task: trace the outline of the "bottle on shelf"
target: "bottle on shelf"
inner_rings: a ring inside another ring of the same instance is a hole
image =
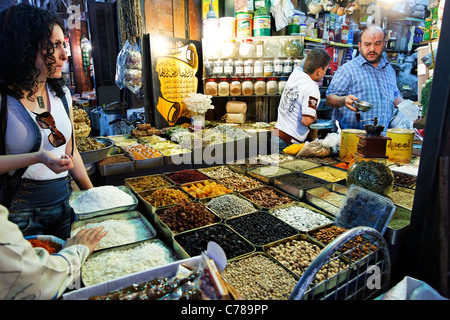
[[[242,86],[241,81],[237,78],[232,78],[231,80],[229,89],[231,97],[232,96],[236,96],[241,95],[242,91]]]
[[[244,64],[243,60],[239,59],[234,61],[234,73],[236,77],[243,77],[244,75]]]
[[[253,60],[251,59],[246,59],[244,62],[244,77],[252,77],[254,73],[254,67]]]
[[[251,78],[244,78],[242,84],[241,89],[242,87],[242,94],[245,95],[253,95],[254,90],[254,86],[253,82]]]
[[[278,92],[278,83],[276,78],[269,78],[266,84],[266,94],[271,95],[276,95]]]
[[[234,61],[231,59],[229,59],[224,62],[224,75],[227,77],[232,77],[234,74]]]
[[[224,75],[224,66],[223,61],[219,59],[219,60],[214,61],[214,70],[213,70],[215,78],[216,77],[223,77]]]
[[[230,94],[230,84],[228,80],[229,79],[223,78],[219,80],[218,87],[218,95],[221,96],[229,96]]]
[[[274,68],[273,75],[276,76],[281,76],[283,73],[283,61],[280,59],[279,58],[275,58],[274,61]]]
[[[258,40],[256,46],[256,56],[257,58],[261,58],[264,57],[264,42],[262,40]]]
[[[264,76],[264,64],[262,59],[257,59],[259,60],[255,60],[254,65],[254,72],[253,76],[256,77],[260,77]]]
[[[282,75],[284,76],[288,76],[292,73],[293,69],[293,63],[291,58],[288,58],[284,60],[283,65],[283,71]]]
[[[264,60],[263,65],[263,71],[264,77],[271,77],[273,74],[273,61],[270,59],[266,59],[268,60]]]

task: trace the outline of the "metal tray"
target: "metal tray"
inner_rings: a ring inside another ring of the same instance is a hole
[[[303,199],[306,191],[307,190],[312,188],[308,188],[304,189],[291,185],[285,183],[281,180],[285,177],[292,176],[302,177],[310,179],[317,183],[317,185],[322,185],[327,183],[326,181],[309,175],[305,175],[304,173],[298,172],[294,172],[286,174],[277,177],[274,179],[273,184],[275,187],[291,195],[300,199]]]
[[[292,201],[293,202],[291,203],[299,201],[296,198],[271,186],[265,186],[263,187],[255,188],[248,191],[245,191],[241,193],[241,194],[244,198],[252,203],[260,210],[265,210],[267,211],[271,209],[280,207],[281,206],[277,206],[272,208],[266,207],[264,207],[256,203],[255,203],[245,196],[245,193],[251,191],[253,191],[261,189],[271,189],[276,193],[280,195],[285,196],[291,199]]]
[[[394,185],[394,186],[391,193],[396,191],[400,191],[414,195],[415,195],[415,189],[413,189],[405,187],[398,186]],[[403,208],[407,210],[412,211],[412,208],[410,208],[400,204],[398,204],[394,202],[395,205]],[[392,197],[391,199],[393,200]]]
[[[247,174],[269,185],[273,185],[276,178],[277,177],[285,174],[292,173],[292,170],[287,169],[281,167],[277,165],[265,165],[260,167],[249,169],[247,169]],[[264,175],[258,172],[256,172],[260,170],[274,170],[274,174],[276,172],[285,172],[274,175]],[[274,169],[269,169],[269,168],[273,168]]]
[[[255,189],[256,188],[262,187],[266,186],[266,184],[260,180],[247,174],[241,173],[240,174],[241,176],[245,176],[247,178],[252,179],[252,180],[257,182],[261,184],[258,186],[252,187],[254,188],[249,188],[241,190],[238,190],[234,189],[230,184],[230,189],[232,189],[236,191],[237,192],[243,192]],[[221,178],[216,180],[220,183],[223,184],[222,180],[225,179],[229,178],[231,177],[227,177],[225,178]]]
[[[251,213],[255,212],[259,210],[254,203],[237,192],[234,192],[227,195],[233,195],[247,201],[253,206],[254,210],[254,211],[248,213]],[[200,202],[205,204],[205,206],[222,219],[225,220],[228,218],[222,218],[220,214],[208,206],[208,203],[213,199],[209,198],[203,198],[205,199],[200,199]],[[243,213],[243,214],[247,214],[247,213]],[[238,216],[242,215],[242,214],[238,215]]]
[[[163,166],[164,166],[164,158],[163,156],[159,156],[161,157],[149,158],[150,159],[135,160],[135,164],[136,170],[152,168]]]
[[[302,172],[309,169],[316,168],[321,166],[321,164],[306,160],[298,159],[293,159],[295,160],[291,160],[280,163],[280,167],[282,167],[290,170],[296,172]],[[289,165],[293,165],[297,163],[304,163],[306,167],[306,164],[311,167],[301,170],[296,170],[292,168],[289,168]]]
[[[130,211],[126,212],[120,213],[110,215],[92,218],[84,220],[80,220],[72,223],[71,230],[71,237],[75,236],[74,232],[77,228],[82,227],[88,224],[95,223],[100,223],[109,220],[123,220],[140,219],[145,226],[148,230],[148,235],[146,238],[135,241],[130,241],[119,244],[113,247],[140,241],[147,240],[151,239],[155,237],[157,233],[154,227],[150,223],[140,212],[136,211]],[[102,250],[97,247],[94,251]]]
[[[186,184],[184,183],[178,183],[170,178],[171,175],[177,173],[178,173],[183,170],[178,170],[180,171],[165,172],[164,171],[163,176],[168,180],[174,185],[176,185],[180,186],[182,184]],[[206,179],[197,180],[197,181],[186,182],[186,183],[190,183],[194,182],[201,181],[209,179],[205,174],[206,178]],[[194,171],[201,172],[197,169],[186,169],[185,170],[190,171]]]
[[[145,207],[147,211],[147,212],[154,213],[157,209],[169,207],[176,204],[177,203],[170,204],[163,206],[154,206],[151,204],[146,200],[143,198],[145,197],[160,189],[166,188],[171,189],[176,189],[182,192],[187,196],[190,201],[194,201],[197,200],[183,190],[178,186],[171,186],[167,187],[157,188],[145,191],[139,192],[137,193],[137,197],[141,200]]]
[[[334,183],[330,183],[321,187],[310,189],[306,191],[306,198],[307,202],[320,209],[334,216],[338,215],[340,208],[329,202],[321,198],[324,195],[329,192],[335,192],[344,196],[347,194],[348,188],[339,184]]]
[[[105,210],[96,211],[87,213],[78,213],[73,209],[79,220],[87,219],[99,216],[126,211],[131,211],[136,209],[138,202],[138,200],[131,190],[124,186],[118,186],[119,189],[125,192],[130,195],[133,199],[133,204],[125,206],[121,206],[112,208]],[[87,191],[82,190],[80,191],[73,191],[69,198],[69,204],[70,204],[81,195]]]
[[[181,163],[186,164],[191,164],[192,162],[192,151],[190,151],[188,152],[170,155],[163,156],[164,160],[164,163],[167,167],[167,165],[171,165],[175,164],[176,165]],[[180,158],[181,160],[181,161],[179,160]]]
[[[308,174],[309,175],[314,176],[315,173],[324,172],[329,173],[338,178],[336,181],[331,181],[323,178],[315,177],[324,180],[328,182],[334,183],[345,182],[347,178],[347,171],[337,167],[333,167],[329,166],[325,165],[327,166],[322,166],[315,168],[310,169],[303,171],[304,174]]]
[[[140,191],[135,190],[135,189],[132,184],[134,181],[147,177],[160,177],[166,181],[168,183],[167,186],[174,186],[173,182],[169,180],[162,174],[155,174],[157,175],[139,176],[141,177],[126,178],[125,181],[125,186],[129,188],[131,190],[136,193],[154,189],[156,188],[150,188],[143,190],[138,190]]]
[[[125,173],[134,172],[135,170],[135,161],[133,160],[128,161],[130,162],[125,162],[102,165],[98,161],[97,166],[100,172],[101,176],[106,176]],[[110,155],[107,157],[114,157],[117,155]]]
[[[307,231],[299,230],[299,232],[310,232],[319,228],[326,226],[332,225],[334,221],[334,217],[328,214],[309,205],[303,202],[296,202],[294,203],[288,204],[274,208],[269,210],[269,213],[274,215],[274,211],[278,210],[279,209],[287,208],[293,206],[295,206],[305,208],[322,215],[331,220],[331,223],[317,227]],[[276,217],[279,219],[284,221],[283,219]],[[298,228],[292,225],[292,227],[296,228],[297,229]],[[287,223],[289,222],[284,222]]]
[[[86,164],[95,163],[100,161],[104,159],[109,154],[110,150],[114,145],[114,141],[110,139],[102,137],[93,137],[95,138],[90,138],[96,140],[106,145],[106,147],[104,148],[99,149],[90,151],[80,152],[80,155],[85,165]]]
[[[219,165],[221,166],[216,166],[204,168],[202,168],[196,169],[200,172],[207,176],[208,176],[209,179],[219,179],[217,178],[211,177],[211,176],[207,174],[211,171],[217,170],[215,169],[225,168],[232,172],[230,175],[231,176],[233,176],[231,175],[237,171],[232,170],[232,169],[225,165]],[[226,177],[230,177],[228,176],[223,176]]]

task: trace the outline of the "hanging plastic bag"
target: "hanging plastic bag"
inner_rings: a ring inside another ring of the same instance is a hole
[[[134,93],[137,94],[142,86],[142,58],[140,49],[137,43],[131,46],[128,39],[119,53],[116,64],[116,79],[115,77],[116,84],[120,89],[127,88]]]

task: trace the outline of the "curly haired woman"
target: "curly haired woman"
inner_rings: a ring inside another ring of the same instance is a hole
[[[0,13],[0,59],[2,67],[0,69],[0,86],[2,95],[0,142],[4,147],[0,157],[0,174],[7,176],[6,196],[1,203],[9,209],[9,220],[17,224],[24,235],[48,234],[64,239],[70,236],[70,227],[75,215],[67,202],[71,193],[71,176],[82,191],[93,187],[75,143],[73,133],[73,118],[70,92],[61,78],[63,66],[68,57],[65,52],[64,27],[58,17],[48,11],[29,5],[20,4],[9,7]]]

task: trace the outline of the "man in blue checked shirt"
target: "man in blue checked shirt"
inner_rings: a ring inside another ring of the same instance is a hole
[[[333,123],[338,119],[341,129],[364,129],[364,124],[370,124],[374,123],[370,121],[362,122],[357,122],[355,115],[356,108],[352,105],[355,100],[367,101],[375,106],[367,112],[361,112],[361,120],[372,119],[377,116],[379,125],[385,126],[384,135],[392,118],[395,106],[404,101],[397,86],[396,73],[385,57],[382,56],[385,43],[384,29],[374,25],[372,25],[363,30],[358,46],[360,54],[354,59],[347,62],[338,68],[328,88],[326,95],[326,105],[335,108],[333,111]]]

